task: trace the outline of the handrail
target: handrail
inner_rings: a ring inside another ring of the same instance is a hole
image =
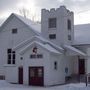
[[[87,73],[86,76],[86,85],[87,87],[89,80],[90,82],[89,77],[90,79],[90,73]]]

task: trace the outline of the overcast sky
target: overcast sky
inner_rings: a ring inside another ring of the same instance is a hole
[[[24,7],[25,8],[29,10],[31,15],[33,16],[35,15],[39,20],[40,16],[40,12],[42,8],[46,8],[48,9],[53,8],[57,8],[62,5],[64,5],[69,9],[73,11],[75,15],[74,16],[74,23],[77,24],[90,23],[90,0],[0,0],[0,25],[11,13],[15,13],[20,14],[19,10]]]

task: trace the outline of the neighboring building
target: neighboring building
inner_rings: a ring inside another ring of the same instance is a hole
[[[74,37],[74,16],[73,12],[70,11],[65,8],[65,6],[61,6],[61,7],[55,10],[56,9],[51,9],[50,11],[42,8],[41,25],[39,23],[35,23],[25,18],[15,14],[11,14],[9,18],[3,24],[0,29],[0,42],[1,40],[0,47],[0,74],[1,76],[5,76],[6,81],[7,81],[11,83],[16,83],[30,85],[48,86],[51,85],[64,84],[65,82],[65,78],[74,74],[77,75],[88,73],[90,72],[90,68],[89,63],[90,63],[89,58],[90,53],[89,44],[85,43],[84,44],[80,44],[78,38]],[[77,28],[78,30],[78,26],[75,26]]]

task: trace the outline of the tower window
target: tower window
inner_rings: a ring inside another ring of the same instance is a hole
[[[56,39],[56,34],[50,34],[49,37],[51,39]]]
[[[71,20],[68,19],[67,22],[67,26],[68,30],[71,30]]]
[[[48,23],[48,27],[51,28],[56,28],[56,18],[49,18]]]
[[[15,34],[17,33],[17,28],[13,28],[15,29],[12,29],[12,33]]]
[[[71,40],[71,35],[68,35],[68,40]]]

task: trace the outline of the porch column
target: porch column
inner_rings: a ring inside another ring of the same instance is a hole
[[[88,55],[87,60],[86,67],[87,65],[86,69],[86,73],[90,73],[90,55],[89,57]]]

